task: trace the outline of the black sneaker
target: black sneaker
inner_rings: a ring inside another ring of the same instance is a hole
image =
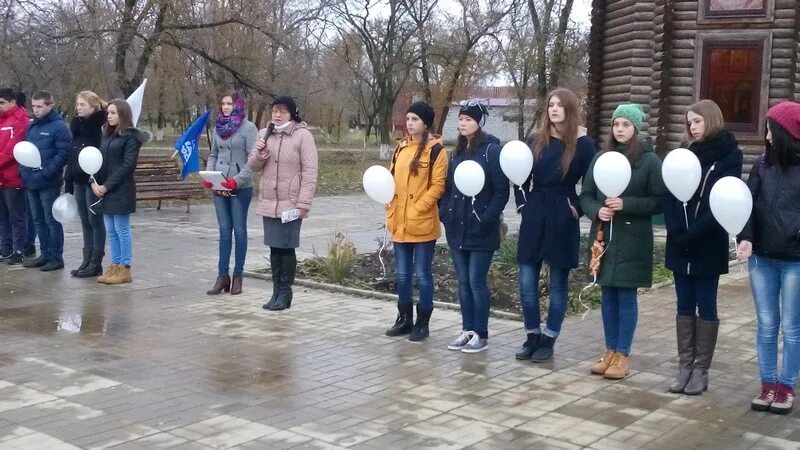
[[[13,254],[13,252],[9,252],[11,253],[5,254],[0,253],[0,261],[4,261],[10,258]]]
[[[45,266],[49,261],[48,259],[43,256],[39,256],[39,257],[33,260],[26,261],[23,265],[23,267],[28,268],[39,268]]]
[[[43,266],[39,269],[44,272],[48,272],[53,271],[60,270],[64,268],[64,264],[63,260],[55,259],[51,259]]]
[[[23,253],[19,251],[16,251],[6,260],[8,265],[15,265],[22,264],[24,260]]]
[[[26,245],[23,251],[23,256],[27,258],[32,257],[36,255],[36,250],[35,245]]]

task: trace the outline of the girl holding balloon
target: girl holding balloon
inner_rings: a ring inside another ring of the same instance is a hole
[[[102,156],[102,166],[91,185],[93,192],[103,200],[104,221],[108,236],[112,263],[107,271],[97,278],[98,282],[106,284],[118,284],[132,282],[131,266],[133,245],[130,223],[130,215],[135,212],[136,198],[136,188],[134,173],[141,146],[152,138],[151,134],[134,128],[131,108],[125,100],[117,99],[109,103],[107,109],[107,120],[104,126],[100,149]]]
[[[450,158],[445,191],[439,203],[440,218],[444,226],[457,277],[462,318],[462,329],[456,339],[448,345],[449,349],[472,354],[488,349],[488,324],[491,296],[487,283],[487,277],[493,254],[500,246],[500,218],[509,196],[509,181],[501,169],[499,160],[500,148],[498,139],[482,130],[481,123],[487,112],[484,106],[477,102],[471,101],[461,107],[458,117],[458,143]],[[473,172],[469,174],[468,186],[461,185],[462,181],[454,175],[471,164]]]
[[[425,102],[415,102],[409,108],[406,115],[406,125],[409,136],[400,141],[394,152],[390,168],[395,184],[395,196],[386,207],[387,227],[392,236],[398,297],[398,315],[394,324],[385,334],[390,337],[410,334],[410,341],[422,341],[429,336],[429,322],[433,309],[433,286],[432,265],[436,240],[441,236],[441,229],[437,202],[444,193],[448,168],[448,159],[439,136],[431,134],[430,129],[433,125],[435,115],[432,107]],[[416,274],[420,297],[417,306],[417,321],[413,321],[412,274]]]
[[[624,379],[629,373],[629,357],[638,317],[637,288],[652,286],[653,244],[652,216],[660,212],[663,189],[661,174],[661,162],[649,140],[641,140],[638,135],[644,123],[645,115],[641,106],[633,104],[618,105],[612,116],[612,132],[606,149],[595,158],[583,184],[580,196],[581,205],[587,216],[593,220],[590,236],[596,236],[598,227],[602,227],[608,238],[596,282],[601,285],[601,307],[606,349],[597,363],[591,368],[591,372],[609,379]],[[630,166],[629,182],[616,191],[623,190],[621,195],[614,197],[606,197],[602,178],[596,180],[594,173],[603,167],[597,161],[612,152],[623,154]]]
[[[106,121],[107,115],[105,110],[106,104],[98,95],[90,91],[82,91],[76,95],[75,115],[70,124],[70,128],[73,136],[72,149],[65,172],[65,191],[75,196],[82,227],[83,241],[83,260],[78,268],[71,271],[71,275],[80,278],[96,277],[102,274],[102,261],[104,254],[106,234],[101,204],[95,205],[99,199],[90,188],[90,175],[83,170],[79,162],[79,155],[84,148],[89,147],[99,148],[102,137],[102,128]]]
[[[792,410],[796,384],[800,370],[800,104],[786,101],[772,107],[767,115],[766,153],[755,162],[747,183],[754,200],[754,208],[749,222],[740,235],[741,240],[737,252],[740,259],[749,259],[749,272],[757,318],[757,338],[756,343],[762,386],[760,395],[751,402],[751,409],[786,414]],[[782,370],[778,373],[778,329],[783,331],[783,347]]]
[[[733,134],[726,129],[721,109],[712,100],[703,100],[689,107],[685,117],[686,131],[691,140],[688,148],[699,162],[700,170],[668,173],[666,159],[664,181],[670,192],[664,196],[664,214],[667,236],[665,265],[673,272],[677,297],[676,331],[679,360],[678,373],[669,387],[670,392],[698,396],[708,388],[708,372],[716,346],[719,324],[717,313],[717,292],[720,274],[728,273],[729,235],[712,214],[710,203],[710,192],[715,183],[726,176],[741,178],[743,155]]]
[[[550,359],[566,313],[568,300],[568,278],[570,269],[578,266],[580,233],[579,218],[582,214],[575,185],[584,177],[595,154],[595,143],[579,125],[579,100],[571,90],[557,89],[547,97],[546,108],[541,117],[537,134],[530,141],[534,163],[528,179],[520,186],[514,187],[517,210],[522,216],[519,233],[518,258],[520,265],[520,293],[527,338],[516,358],[542,362]],[[547,323],[540,323],[539,280],[543,263],[548,263],[550,275],[550,291]]]

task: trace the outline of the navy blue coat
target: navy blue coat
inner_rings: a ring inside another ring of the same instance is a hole
[[[566,176],[562,176],[561,161],[564,145],[562,140],[551,137],[549,143],[544,149],[538,161],[534,161],[531,175],[521,187],[514,186],[515,199],[518,211],[522,214],[519,234],[518,263],[532,265],[543,261],[552,267],[565,269],[578,267],[580,238],[579,217],[583,214],[576,190],[576,185],[585,175],[596,153],[596,146],[593,140],[585,135],[578,139],[574,157],[567,171]],[[578,211],[578,218],[574,217],[570,205]]]
[[[741,177],[743,156],[735,137],[728,130],[723,130],[713,138],[703,141],[696,141],[689,144],[689,149],[696,154],[701,163],[702,173],[700,185],[687,206],[689,228],[687,229],[683,203],[667,191],[664,196],[664,216],[667,234],[665,265],[676,274],[700,276],[718,276],[728,272],[729,250],[732,246],[728,233],[718,223],[711,212],[709,199],[711,189],[717,181],[726,176]]]
[[[59,113],[53,110],[46,116],[32,121],[26,135],[26,140],[34,144],[39,150],[41,157],[42,169],[33,169],[19,165],[19,174],[26,189],[37,190],[56,187],[60,188],[63,182],[63,170],[68,160],[71,148],[72,137],[69,128]]]
[[[449,163],[445,192],[439,201],[440,220],[444,224],[448,245],[462,250],[481,251],[493,251],[498,249],[500,244],[500,217],[509,197],[509,182],[499,165],[500,142],[495,136],[486,134],[483,138],[478,149],[471,156],[464,152],[457,155],[453,154]],[[454,172],[459,163],[468,160],[475,161],[481,165],[486,177],[483,189],[476,196],[473,204],[472,197],[465,197],[456,187],[454,181]]]

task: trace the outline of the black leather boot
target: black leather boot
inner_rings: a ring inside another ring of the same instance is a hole
[[[515,358],[521,360],[530,360],[534,352],[538,346],[541,339],[541,333],[527,333],[527,338],[522,347],[521,351],[515,354]]]
[[[284,253],[281,257],[281,277],[280,275],[281,283],[277,298],[270,310],[277,311],[290,308],[291,306],[293,296],[292,287],[295,278],[297,261],[295,253],[293,251],[290,253]]]
[[[268,310],[275,304],[278,296],[278,292],[280,288],[282,268],[281,267],[281,254],[274,250],[270,250],[270,264],[272,283],[272,294],[270,298],[261,308]]]
[[[429,321],[434,309],[422,310],[419,304],[417,304],[417,319],[412,328],[409,340],[414,341],[421,341],[429,336]]]
[[[91,257],[92,249],[90,248],[83,248],[83,258],[82,262],[78,268],[70,271],[71,276],[77,277],[78,273],[83,270],[89,265]]]
[[[385,332],[386,336],[394,337],[408,334],[411,332],[413,324],[413,303],[403,304],[402,305],[398,303],[397,307],[398,311],[398,314],[394,325]]]
[[[79,278],[89,278],[96,277],[103,274],[102,262],[104,255],[104,250],[102,249],[99,250],[93,249],[91,253],[90,261],[84,269],[77,272],[75,276]]]

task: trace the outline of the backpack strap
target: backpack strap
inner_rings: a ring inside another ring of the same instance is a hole
[[[432,181],[432,173],[435,162],[437,161],[440,153],[443,149],[443,147],[440,143],[436,143],[431,149],[428,171],[428,182],[427,186],[430,188]]]

